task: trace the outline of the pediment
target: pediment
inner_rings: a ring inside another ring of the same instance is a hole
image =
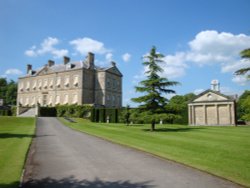
[[[112,67],[106,70],[109,72],[120,76],[123,76],[119,70],[115,65],[114,67]]]
[[[215,101],[225,101],[230,100],[229,97],[226,96],[218,92],[210,90],[208,90],[204,92],[197,96],[192,102],[205,102],[212,101],[210,102]]]

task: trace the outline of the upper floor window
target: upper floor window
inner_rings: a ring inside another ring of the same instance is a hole
[[[64,82],[65,87],[69,87],[69,76],[68,76],[66,77],[65,78],[65,84]]]
[[[38,88],[41,89],[42,87],[42,81],[40,79],[38,82]]]
[[[36,81],[33,81],[33,90],[37,89],[36,88],[36,83],[37,85]]]
[[[26,90],[29,90],[30,88],[30,83],[31,82],[27,81],[26,86]]]
[[[78,76],[74,76],[74,82],[73,83],[76,88],[79,84],[79,80]]]
[[[49,87],[52,88],[53,88],[53,79],[50,79]]]
[[[56,96],[56,100],[55,104],[59,104],[60,102],[60,96],[58,95]]]
[[[20,82],[19,87],[20,87],[20,91],[23,91],[23,86],[24,86],[23,82]]]
[[[56,86],[59,87],[60,87],[61,83],[61,78],[59,77],[58,76]]]
[[[44,81],[44,88],[47,89],[48,85],[48,80],[46,78]]]

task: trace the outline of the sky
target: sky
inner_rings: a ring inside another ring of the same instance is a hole
[[[135,87],[141,80],[145,79],[145,68],[142,64],[144,55],[149,52],[152,46],[156,46],[158,52],[164,55],[164,62],[160,65],[164,70],[160,75],[172,81],[179,81],[180,85],[171,87],[179,96],[192,92],[196,94],[210,88],[211,80],[215,79],[219,80],[222,93],[230,95],[235,94],[239,95],[245,90],[250,88],[250,82],[243,77],[233,75],[234,71],[244,67],[250,66],[250,61],[242,60],[239,54],[243,49],[250,48],[250,0],[244,0],[139,0],[74,0],[70,1],[62,0],[0,0],[0,77],[16,80],[26,73],[26,64],[32,64],[34,69],[41,67],[50,59],[54,60],[58,64],[63,62],[63,56],[68,56],[73,61],[84,60],[89,51],[95,53],[96,65],[106,67],[110,66],[110,61],[115,61],[123,76],[123,105],[134,105],[130,99],[142,95],[135,92]]]

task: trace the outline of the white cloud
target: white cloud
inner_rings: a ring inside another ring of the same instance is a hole
[[[177,52],[174,54],[169,54],[164,57],[164,63],[160,66],[164,69],[162,75],[171,79],[181,77],[185,75],[188,64],[193,63],[200,66],[211,65],[218,64],[221,68],[221,73],[233,73],[238,69],[250,66],[250,61],[240,59],[240,52],[244,49],[249,48],[250,40],[250,36],[242,34],[235,35],[231,33],[223,32],[220,33],[211,29],[206,31],[202,31],[197,34],[194,39],[188,42],[189,48],[187,51]],[[246,79],[237,77],[233,78],[233,82],[237,83],[242,85],[246,83]]]
[[[185,53],[177,53],[174,55],[169,55],[165,56],[163,60],[165,62],[162,62],[161,67],[163,70],[161,76],[166,77],[171,79],[174,78],[180,77],[185,75],[185,70],[187,67],[186,63],[184,62],[185,58]]]
[[[56,45],[60,43],[59,39],[51,37],[47,37],[49,38],[43,39],[45,40],[41,43],[39,48],[35,47],[37,46],[32,46],[30,49],[25,51],[25,55],[30,56],[28,57],[33,57],[40,56],[46,54],[52,54],[54,58],[60,58],[67,55],[68,54],[68,50],[64,49],[58,49],[54,47]]]
[[[224,73],[229,72],[235,72],[237,70],[242,69],[240,68],[250,67],[250,61],[248,60],[242,59],[240,60],[231,62],[224,65],[223,63],[222,70],[220,70]]]
[[[212,30],[206,30],[208,31],[203,31],[199,33],[195,36],[195,39],[189,42],[190,51],[188,52],[187,53],[187,61],[191,61],[196,63],[199,65],[211,64],[216,63],[221,63],[222,67],[233,62],[238,58],[239,58],[239,53],[244,49],[249,47],[250,41],[250,36],[248,36],[244,34],[235,35],[231,33],[223,32],[220,33],[216,31]]]
[[[113,57],[113,54],[109,52],[109,54],[108,52],[105,56],[105,59],[109,62],[111,62]]]
[[[122,58],[124,62],[129,62],[131,58],[131,54],[127,53],[126,53],[122,55]]]
[[[91,39],[92,38],[83,37],[85,38],[80,38],[70,41],[70,44],[73,45],[73,46],[77,52],[78,52],[82,55],[87,54],[85,53],[92,52],[98,54],[104,54],[109,52],[111,51],[105,48],[103,43],[99,41]]]
[[[239,85],[244,86],[248,84],[249,82],[249,80],[247,80],[246,76],[234,76],[232,79],[233,82],[239,84]]]
[[[21,71],[18,69],[9,69],[5,71],[5,75],[19,75],[23,74],[22,71]]]

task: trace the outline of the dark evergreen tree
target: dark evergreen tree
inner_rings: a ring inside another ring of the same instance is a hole
[[[140,108],[142,112],[147,112],[143,114],[146,114],[147,118],[150,118],[151,122],[151,131],[155,130],[155,125],[156,121],[158,115],[161,114],[161,118],[164,112],[165,114],[165,106],[167,103],[167,99],[161,94],[171,94],[175,93],[175,91],[171,89],[167,89],[170,87],[179,84],[178,82],[174,81],[170,81],[166,78],[164,78],[159,75],[163,70],[160,65],[163,61],[163,57],[165,56],[161,54],[156,52],[156,47],[152,47],[149,54],[144,57],[145,61],[142,65],[146,66],[147,70],[145,73],[147,77],[148,78],[144,80],[139,83],[139,86],[135,87],[136,91],[139,92],[146,94],[142,96],[137,98],[133,98],[132,101],[133,101],[140,104],[139,108]]]
[[[236,75],[244,75],[248,73],[247,78],[250,79],[250,73],[249,75],[250,67],[247,67],[245,68],[240,69],[235,72]],[[242,51],[241,50],[240,56],[241,54],[241,58],[245,59],[250,60],[250,48],[246,49]]]

